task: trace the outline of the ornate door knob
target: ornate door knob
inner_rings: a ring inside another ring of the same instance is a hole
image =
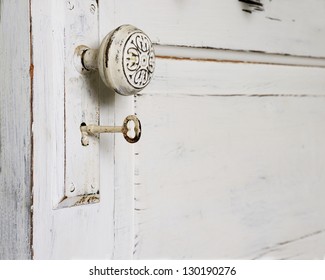
[[[109,33],[103,40],[99,49],[92,49],[86,46],[81,46],[77,47],[75,55],[77,61],[76,65],[80,65],[79,70],[85,72],[98,69],[100,75],[106,86],[112,89],[117,93],[123,95],[134,95],[148,85],[152,78],[155,66],[155,56],[152,43],[147,35],[139,29],[131,25],[122,25]]]

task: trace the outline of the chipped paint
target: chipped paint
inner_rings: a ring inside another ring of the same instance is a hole
[[[32,83],[33,82],[34,72],[34,66],[31,62],[29,71],[31,82]]]
[[[246,7],[241,10],[247,13],[251,13],[257,11],[264,11],[264,6],[261,0],[238,0],[238,1],[243,3],[245,6]]]
[[[67,1],[67,7],[69,10],[73,10],[74,9],[74,5],[72,1]]]
[[[99,193],[95,194],[83,195],[72,197],[67,197],[65,196],[60,202],[55,209],[59,209],[72,207],[86,205],[90,204],[99,203],[100,201],[100,197]]]
[[[281,19],[272,17],[265,17],[268,19],[275,21],[280,21],[281,23]]]
[[[89,72],[91,69],[87,67],[84,62],[84,56],[89,47],[83,45],[79,45],[75,50],[73,59],[74,65],[74,66],[79,73],[83,74]]]
[[[86,196],[82,196],[73,206],[77,206],[89,204],[94,203],[98,203],[99,201],[99,196],[97,195],[90,195]]]

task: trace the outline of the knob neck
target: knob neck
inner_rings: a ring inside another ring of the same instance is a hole
[[[89,48],[84,51],[81,56],[81,62],[84,68],[89,71],[96,70],[98,69],[98,56],[99,50],[97,49],[91,49]]]

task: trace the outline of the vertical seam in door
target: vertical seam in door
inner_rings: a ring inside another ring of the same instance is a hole
[[[113,136],[113,172],[112,172],[114,177],[113,181],[113,185],[114,184],[112,189],[114,193],[113,194],[113,242],[112,259],[115,259],[116,241],[116,198],[116,168],[115,170],[116,162],[116,151],[115,147],[116,145],[115,140],[116,142],[115,133]],[[116,125],[116,121],[115,102],[115,96],[114,98],[114,126]]]
[[[29,33],[30,63],[30,67],[29,71],[30,79],[30,128],[29,126],[30,132],[30,146],[31,144],[30,151],[30,198],[31,202],[30,211],[30,255],[31,259],[34,259],[33,240],[33,207],[34,197],[33,192],[34,182],[33,178],[34,154],[34,148],[33,125],[33,97],[34,91],[33,87],[34,79],[33,81],[34,75],[33,53],[33,49],[32,26],[32,0],[29,0]]]

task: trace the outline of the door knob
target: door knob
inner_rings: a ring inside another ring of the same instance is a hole
[[[141,30],[131,25],[122,25],[114,30],[104,37],[99,49],[92,49],[86,46],[80,46],[76,48],[75,56],[77,69],[83,73],[97,69],[101,77],[106,86],[112,89],[117,93],[123,95],[134,95],[140,91],[148,85],[152,78],[155,66],[155,56],[152,43],[148,36]]]

